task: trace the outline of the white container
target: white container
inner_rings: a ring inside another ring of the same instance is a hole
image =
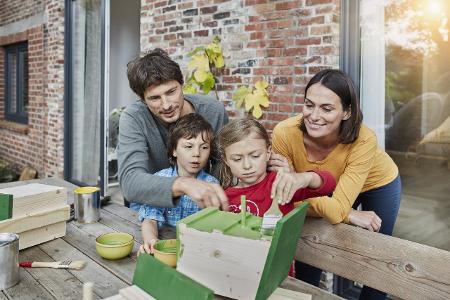
[[[0,275],[0,290],[6,289],[15,285],[19,282],[19,263],[18,259],[19,255],[19,236],[14,233],[0,233],[0,264],[1,268]]]

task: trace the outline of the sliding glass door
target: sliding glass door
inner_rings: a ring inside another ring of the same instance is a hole
[[[360,17],[361,35],[361,98],[365,122],[376,131],[380,142],[399,167],[403,185],[402,203],[394,232],[394,236],[443,249],[450,250],[450,204],[449,199],[450,187],[450,53],[449,32],[450,2],[442,0],[423,1],[419,0],[402,1],[396,0],[379,1],[375,0],[362,0]]]

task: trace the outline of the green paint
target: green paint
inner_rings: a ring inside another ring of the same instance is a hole
[[[200,211],[181,220],[177,224],[177,228],[181,224],[186,224],[187,227],[196,229],[197,230],[210,233],[214,230],[219,231],[226,235],[242,237],[257,240],[261,238],[260,228],[262,219],[260,217],[254,216],[250,213],[244,211],[244,214],[239,214],[221,211],[215,207],[209,207]],[[246,225],[242,227],[243,217]],[[178,232],[180,231],[177,229],[177,238],[179,242]]]
[[[267,299],[287,276],[294,257],[297,246],[298,239],[300,236],[309,204],[307,202],[303,202],[296,208],[277,222],[275,230],[260,282],[257,294],[255,299]]]
[[[169,243],[168,241],[170,240],[162,240],[155,244],[155,249],[164,253],[173,253],[177,252],[177,245],[174,246],[173,243]]]
[[[12,217],[13,207],[13,195],[7,194],[0,194],[0,221],[13,218]]]
[[[133,279],[133,283],[142,289],[156,299],[161,300],[183,299],[186,300],[212,300],[214,295],[213,291],[172,268],[160,262],[150,255],[146,254],[142,254],[138,256],[137,263]]]

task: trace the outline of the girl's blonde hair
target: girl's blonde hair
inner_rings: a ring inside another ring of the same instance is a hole
[[[242,119],[237,119],[232,121],[226,125],[220,130],[215,138],[215,148],[218,154],[217,175],[224,189],[233,185],[233,175],[230,169],[226,163],[225,149],[232,144],[239,142],[253,133],[266,142],[266,146],[270,147],[270,142],[268,134],[265,128],[257,121],[251,118],[246,118]]]

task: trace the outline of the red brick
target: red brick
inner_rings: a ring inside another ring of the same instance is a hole
[[[299,1],[291,1],[289,2],[277,3],[275,7],[276,10],[286,10],[298,8],[300,7],[300,5]]]
[[[307,48],[305,47],[301,47],[299,48],[292,48],[284,49],[284,56],[289,56],[306,55],[307,53]]]

